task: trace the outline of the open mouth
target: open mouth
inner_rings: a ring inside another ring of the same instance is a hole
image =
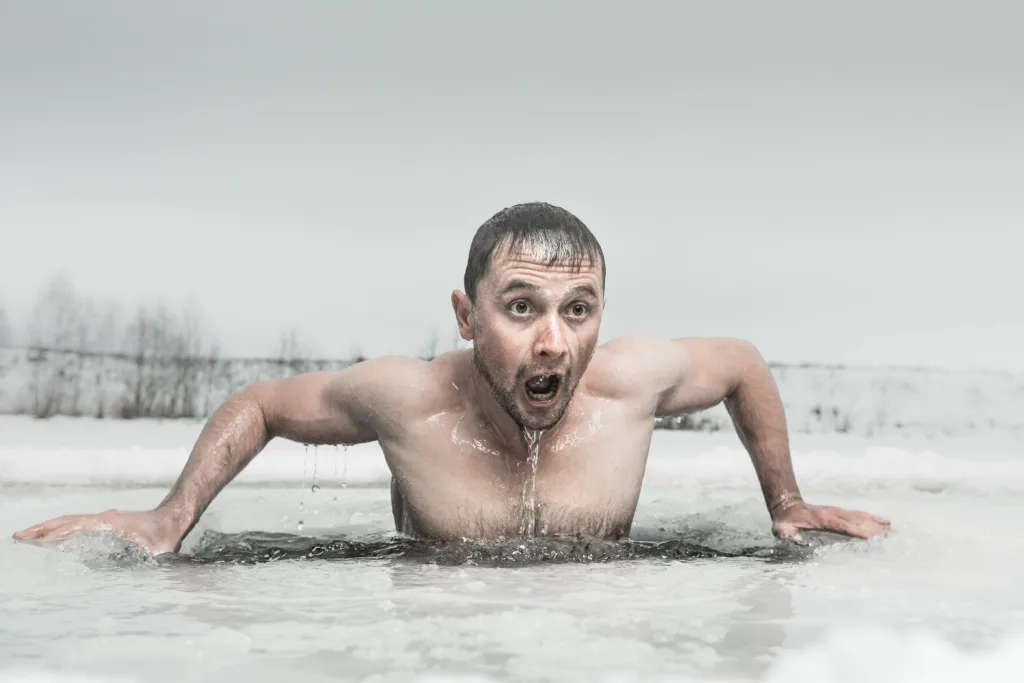
[[[536,375],[527,380],[525,384],[526,393],[531,402],[538,404],[543,404],[551,402],[557,394],[562,381],[562,375],[558,374],[543,374]]]

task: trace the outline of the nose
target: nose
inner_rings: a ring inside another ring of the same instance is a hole
[[[556,315],[543,318],[534,349],[534,355],[542,357],[557,358],[566,354],[568,350],[566,338],[562,320]]]

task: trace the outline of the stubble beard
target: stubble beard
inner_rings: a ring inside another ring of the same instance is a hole
[[[483,362],[478,350],[474,348],[472,354],[474,367],[485,380],[493,397],[498,404],[521,429],[526,430],[540,431],[552,428],[562,419],[575,389],[570,372],[563,377],[561,390],[563,394],[559,402],[550,408],[545,415],[537,417],[532,416],[522,410],[516,399],[518,388],[524,379],[523,375],[525,368],[520,368],[510,387],[502,387]]]

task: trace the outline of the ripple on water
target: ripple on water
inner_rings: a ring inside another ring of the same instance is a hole
[[[340,536],[308,536],[279,532],[225,533],[207,530],[190,553],[162,556],[158,561],[203,564],[253,564],[289,560],[320,560],[381,559],[443,565],[515,566],[560,563],[599,563],[644,560],[669,560],[673,561],[748,558],[771,562],[797,562],[814,558],[814,547],[783,543],[724,550],[678,538],[656,541],[604,541],[575,536],[483,541],[441,542],[411,538],[394,534],[380,534],[355,538]]]

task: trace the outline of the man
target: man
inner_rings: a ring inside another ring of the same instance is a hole
[[[16,534],[15,539],[49,543],[81,531],[110,528],[155,554],[174,552],[218,493],[276,436],[310,444],[349,444],[377,441],[393,475],[391,492],[396,529],[413,535],[444,540],[576,533],[609,540],[628,537],[641,488],[655,418],[705,409],[724,401],[743,445],[751,456],[777,537],[800,541],[800,529],[826,530],[863,538],[886,533],[890,522],[870,514],[808,505],[801,498],[792,469],[783,407],[770,371],[754,346],[741,340],[704,338],[674,339],[622,338],[597,346],[604,304],[605,258],[598,241],[579,219],[563,209],[543,203],[516,205],[496,214],[479,228],[471,245],[462,291],[452,292],[451,301],[462,338],[473,342],[473,349],[450,352],[430,361],[395,356],[369,360],[337,372],[319,372],[251,384],[226,401],[205,425],[181,474],[164,500],[154,510],[59,517]]]

